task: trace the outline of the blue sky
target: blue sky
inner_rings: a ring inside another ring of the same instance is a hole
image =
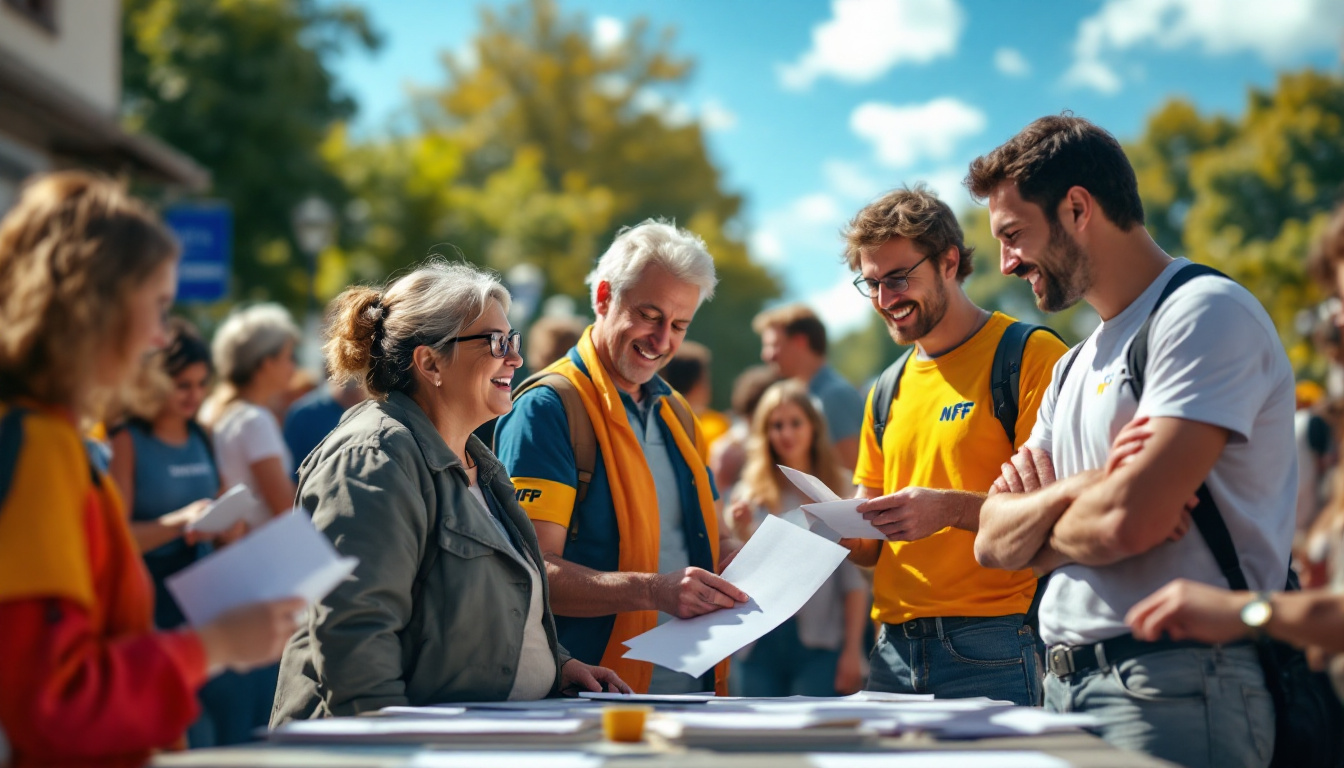
[[[1342,0],[1090,0],[1079,2],[936,0],[773,0],[560,0],[563,11],[585,15],[598,42],[619,40],[630,20],[641,16],[677,31],[674,51],[697,62],[687,87],[648,100],[670,120],[701,120],[728,188],[746,197],[745,233],[755,255],[784,279],[788,299],[811,303],[838,333],[866,319],[869,307],[848,284],[852,277],[839,262],[839,228],[875,194],[901,184],[924,180],[956,207],[972,205],[959,183],[971,158],[993,148],[1035,117],[1068,109],[1104,125],[1123,140],[1140,134],[1146,116],[1169,97],[1185,96],[1205,112],[1241,113],[1248,87],[1272,85],[1278,71],[1308,67],[1340,71],[1344,29]],[[392,0],[365,4],[372,21],[386,39],[377,55],[350,54],[334,62],[341,83],[362,105],[356,128],[367,135],[389,130],[412,88],[443,84],[440,52],[460,52],[478,27],[478,5],[503,6],[504,2]]]

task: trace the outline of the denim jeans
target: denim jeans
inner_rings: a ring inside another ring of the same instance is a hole
[[[1273,702],[1265,686],[1262,670],[1252,646],[1181,649],[1148,654],[1067,678],[1048,675],[1045,681],[1045,706],[1055,712],[1082,712],[1094,715],[1102,722],[1098,734],[1114,746],[1146,753],[1191,768],[1267,767],[1273,750],[1275,733]]]
[[[966,698],[983,696],[1022,705],[1038,705],[1041,695],[1038,648],[1034,633],[1023,624],[1023,616],[1019,614],[1001,617],[943,617],[918,619],[899,624],[884,624],[870,658],[871,672],[867,686],[869,690],[908,693],[931,693],[940,698]]]
[[[734,664],[738,672],[738,695],[753,697],[777,697],[798,695],[815,696],[836,696],[835,679],[839,656],[839,651],[804,647],[799,639],[795,619],[790,618],[756,642],[745,659]]]

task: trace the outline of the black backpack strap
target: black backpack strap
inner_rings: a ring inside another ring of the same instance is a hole
[[[1211,267],[1205,265],[1192,263],[1180,269],[1169,281],[1160,294],[1153,308],[1133,338],[1127,354],[1128,383],[1137,401],[1141,399],[1149,350],[1149,341],[1150,327],[1157,312],[1175,291],[1196,277],[1211,275],[1229,279],[1226,275]]]
[[[899,393],[900,379],[908,361],[915,350],[913,345],[899,358],[882,372],[873,387],[871,400],[872,420],[876,444],[881,448],[890,412],[891,405]]]
[[[26,409],[18,407],[11,407],[0,420],[0,511],[2,511],[4,502],[11,488],[24,438],[22,419],[28,414]]]
[[[1019,412],[1021,366],[1026,344],[1031,334],[1037,331],[1044,331],[1061,338],[1052,328],[1021,322],[1012,322],[1004,332],[999,341],[992,364],[990,385],[993,411],[1003,427],[1011,446],[1016,447],[1016,424]]]
[[[1232,590],[1247,590],[1248,583],[1241,567],[1234,543],[1223,518],[1206,484],[1201,484],[1197,491],[1198,504],[1191,514],[1191,519],[1210,548],[1222,573]],[[1127,354],[1128,383],[1136,399],[1140,399],[1144,390],[1146,369],[1149,352],[1149,337],[1153,318],[1169,297],[1178,289],[1196,277],[1210,275],[1230,279],[1226,275],[1211,267],[1199,264],[1189,264],[1178,271],[1164,287],[1150,313],[1134,336]]]

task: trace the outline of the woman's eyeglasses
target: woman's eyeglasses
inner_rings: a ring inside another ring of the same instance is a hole
[[[490,339],[490,350],[493,357],[500,358],[505,358],[512,352],[521,356],[521,333],[514,330],[507,333],[499,331],[489,333],[455,337],[446,339],[441,343],[445,346],[451,343],[474,340],[485,339]]]

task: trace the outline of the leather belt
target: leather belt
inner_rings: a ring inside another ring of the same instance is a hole
[[[1147,654],[1173,650],[1195,648],[1210,648],[1214,646],[1194,641],[1180,641],[1165,639],[1154,642],[1145,642],[1126,634],[1094,644],[1078,646],[1055,645],[1047,647],[1045,662],[1048,672],[1062,678],[1109,666]]]

